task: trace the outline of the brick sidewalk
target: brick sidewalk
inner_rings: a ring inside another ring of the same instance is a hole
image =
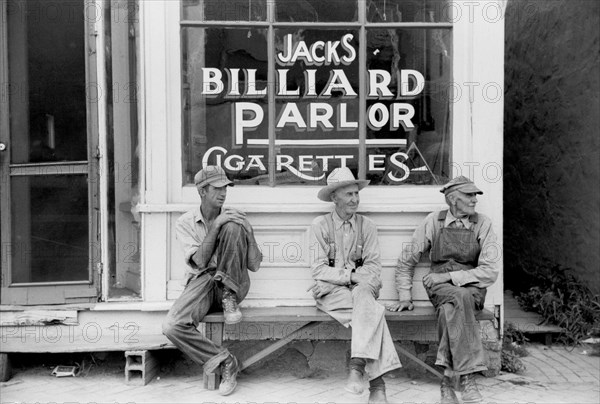
[[[203,390],[201,377],[163,375],[146,386],[137,387],[125,385],[123,374],[113,374],[81,378],[54,378],[45,373],[26,370],[14,375],[13,379],[0,385],[1,403],[26,402],[67,402],[168,403],[172,402],[195,403],[367,403],[368,392],[358,396],[347,393],[343,389],[345,374],[339,372],[326,377],[321,374],[314,378],[299,378],[276,371],[240,375],[238,387],[231,396],[223,397],[214,392]],[[530,356],[523,359],[528,370],[522,375],[502,374],[495,378],[478,378],[480,387],[486,403],[600,403],[600,358],[581,354],[581,349],[568,350],[560,346],[548,347],[540,345],[529,345]],[[392,403],[439,403],[439,384],[435,379],[424,376],[412,379],[405,376],[386,377],[388,401]]]

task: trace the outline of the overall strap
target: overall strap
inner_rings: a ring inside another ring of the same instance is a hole
[[[328,239],[327,241],[329,245],[328,260],[329,266],[335,266],[335,257],[336,253],[335,240],[335,236],[333,218],[333,213],[330,215],[326,215],[325,218],[327,223],[328,229]]]
[[[357,232],[357,240],[355,248],[355,257],[362,259],[362,254],[363,250],[364,240],[362,229],[363,225],[363,216],[359,214],[356,214]]]
[[[444,222],[446,218],[448,211],[449,210],[442,210],[444,211],[440,211],[438,217],[438,221]],[[473,213],[475,214],[469,216],[468,218],[471,223],[477,223],[478,221],[478,215],[477,213]],[[442,222],[442,226],[443,228],[443,224]]]
[[[441,212],[440,210],[438,217],[438,221],[445,221],[448,211],[449,210],[442,210]]]

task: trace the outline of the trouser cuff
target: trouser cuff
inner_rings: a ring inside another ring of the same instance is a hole
[[[376,378],[369,381],[369,390],[371,391],[385,389],[385,383],[382,376],[380,376]]]
[[[363,358],[353,357],[350,360],[350,369],[352,369],[358,371],[362,374],[364,375],[365,371],[366,361],[367,360]]]

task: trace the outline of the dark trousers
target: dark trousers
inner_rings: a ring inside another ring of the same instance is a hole
[[[472,286],[459,287],[449,283],[443,283],[426,289],[430,299],[436,310],[438,325],[439,348],[437,353],[436,364],[441,366],[460,375],[486,370],[484,352],[478,323],[475,317],[476,311],[482,310],[485,300],[486,290]]]
[[[217,268],[203,273],[190,279],[179,298],[174,302],[163,323],[163,334],[178,348],[198,364],[203,364],[213,357],[218,355],[223,358],[227,357],[228,350],[217,345],[196,329],[206,315],[212,312],[222,311],[221,303],[223,291],[223,285],[236,293],[237,301],[241,302],[247,294],[250,284],[247,267],[247,240],[245,231],[243,227],[229,221],[222,227],[217,239],[217,245],[214,253],[217,257]]]

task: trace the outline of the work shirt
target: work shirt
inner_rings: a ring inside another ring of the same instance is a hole
[[[328,237],[329,230],[325,214],[314,219],[311,226],[312,234],[311,249],[315,254],[315,259],[311,266],[313,279],[340,285],[349,285],[352,270],[356,269],[354,260],[362,257],[353,257],[358,237],[356,214],[346,221],[342,220],[334,209],[332,215],[334,228],[335,242],[335,268],[328,265],[328,254],[329,250]],[[360,273],[371,274],[380,279],[381,272],[380,255],[376,225],[368,218],[363,216],[362,228],[363,242],[362,254],[363,262]]]
[[[209,268],[217,268],[216,255],[212,255],[206,267],[201,268],[192,260],[192,256],[198,251],[207,235],[209,230],[209,225],[202,215],[199,205],[197,208],[187,212],[177,219],[176,226],[176,237],[183,249],[185,261],[187,265],[186,272],[185,283],[192,277],[200,274],[204,272]]]
[[[470,222],[468,217],[457,219],[448,210],[443,226],[453,228],[462,228],[471,229],[475,234],[481,250],[476,267],[472,269],[449,272],[452,283],[456,286],[472,285],[481,288],[486,288],[492,285],[498,277],[501,253],[500,246],[497,242],[497,238],[492,228],[491,220],[485,215],[478,213],[478,221],[474,223]],[[412,281],[414,274],[414,269],[420,260],[423,253],[429,252],[431,257],[431,250],[432,244],[439,234],[442,224],[438,219],[440,211],[436,211],[428,215],[415,231],[410,242],[404,245],[396,269],[395,279],[400,301],[411,300]]]

